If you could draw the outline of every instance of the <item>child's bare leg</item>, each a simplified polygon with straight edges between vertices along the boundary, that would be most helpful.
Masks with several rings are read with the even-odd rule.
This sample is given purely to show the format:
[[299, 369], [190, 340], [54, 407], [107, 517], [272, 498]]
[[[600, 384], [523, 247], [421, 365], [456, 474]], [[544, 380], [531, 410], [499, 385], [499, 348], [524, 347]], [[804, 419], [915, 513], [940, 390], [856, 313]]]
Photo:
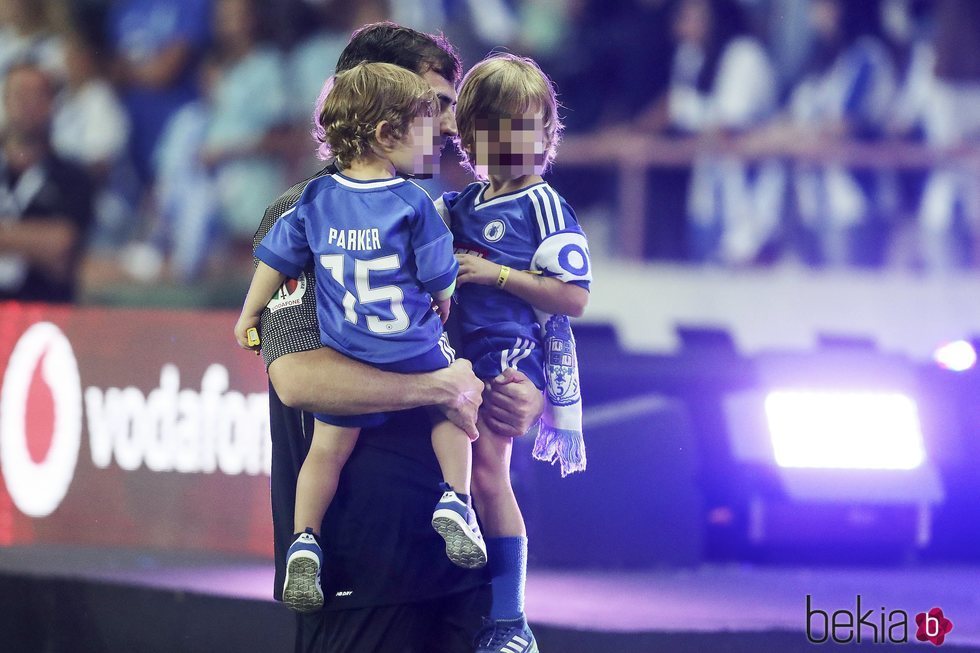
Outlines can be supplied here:
[[469, 495], [471, 482], [472, 452], [472, 446], [470, 440], [464, 432], [448, 420], [444, 418], [434, 424], [432, 430], [432, 446], [443, 474], [444, 481], [451, 486], [458, 494]]
[[316, 420], [310, 449], [298, 476], [294, 517], [295, 538], [288, 551], [286, 576], [282, 594], [284, 603], [293, 610], [306, 613], [322, 609], [323, 597], [320, 580], [323, 555], [318, 537], [325, 513], [336, 492], [340, 473], [355, 445], [360, 429], [356, 427], [339, 427]]
[[467, 434], [440, 415], [430, 411], [433, 421], [432, 444], [441, 468], [445, 482], [443, 496], [436, 505], [431, 523], [433, 527], [445, 541], [447, 555], [454, 564], [466, 568], [476, 568], [484, 566], [487, 560], [486, 548], [469, 498], [472, 460], [472, 446]]
[[513, 444], [513, 438], [498, 435], [480, 418], [477, 425], [481, 436], [474, 444], [473, 475], [473, 489], [483, 528], [486, 537], [526, 537], [525, 523], [511, 484], [510, 467]]
[[327, 424], [318, 420], [315, 423], [311, 446], [298, 477], [294, 518], [294, 532], [299, 533], [310, 527], [318, 536], [324, 515], [336, 492], [340, 473], [355, 445], [360, 431], [359, 427], [343, 427]]

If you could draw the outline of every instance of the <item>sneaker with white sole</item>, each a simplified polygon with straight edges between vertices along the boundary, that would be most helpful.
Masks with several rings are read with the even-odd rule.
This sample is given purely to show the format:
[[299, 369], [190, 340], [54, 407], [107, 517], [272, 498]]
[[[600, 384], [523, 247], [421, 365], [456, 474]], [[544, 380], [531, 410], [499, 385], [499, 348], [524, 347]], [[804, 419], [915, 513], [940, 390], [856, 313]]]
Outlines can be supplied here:
[[520, 618], [512, 620], [493, 620], [484, 619], [484, 626], [478, 634], [475, 641], [476, 653], [540, 653], [537, 644], [523, 614]]
[[445, 541], [447, 557], [458, 566], [469, 569], [479, 568], [486, 565], [487, 555], [485, 543], [473, 510], [455, 493], [449, 485], [444, 483], [440, 485], [444, 492], [433, 513], [432, 526]]
[[290, 609], [304, 613], [314, 612], [322, 608], [324, 601], [320, 577], [323, 558], [322, 551], [311, 529], [307, 528], [305, 532], [297, 535], [287, 553], [286, 574], [283, 592], [283, 601]]

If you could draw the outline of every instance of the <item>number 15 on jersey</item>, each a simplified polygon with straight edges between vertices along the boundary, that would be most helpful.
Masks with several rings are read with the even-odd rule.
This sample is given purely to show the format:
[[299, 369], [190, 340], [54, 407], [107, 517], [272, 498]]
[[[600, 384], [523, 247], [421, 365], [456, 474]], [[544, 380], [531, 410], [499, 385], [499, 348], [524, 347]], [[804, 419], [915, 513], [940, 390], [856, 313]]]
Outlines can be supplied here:
[[355, 309], [358, 302], [364, 305], [381, 302], [389, 302], [392, 319], [386, 319], [370, 314], [366, 315], [368, 329], [373, 333], [381, 335], [399, 333], [409, 328], [410, 320], [403, 306], [404, 295], [402, 289], [395, 285], [388, 285], [372, 288], [370, 284], [370, 272], [379, 271], [398, 270], [401, 266], [398, 256], [394, 254], [374, 259], [366, 260], [355, 259], [354, 280], [356, 296], [345, 285], [345, 266], [347, 259], [343, 254], [320, 255], [320, 264], [329, 271], [332, 277], [344, 290], [343, 306], [346, 320], [352, 324], [358, 324], [359, 315]]

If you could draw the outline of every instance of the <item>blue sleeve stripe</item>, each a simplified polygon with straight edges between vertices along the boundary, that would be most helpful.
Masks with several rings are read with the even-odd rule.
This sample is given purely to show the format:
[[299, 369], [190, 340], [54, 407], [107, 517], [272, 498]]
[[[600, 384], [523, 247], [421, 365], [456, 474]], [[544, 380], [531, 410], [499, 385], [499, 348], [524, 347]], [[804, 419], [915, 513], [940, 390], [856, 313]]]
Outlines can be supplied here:
[[260, 260], [279, 272], [293, 279], [299, 278], [303, 271], [303, 268], [294, 264], [279, 256], [263, 245], [261, 244], [255, 249], [255, 256]]
[[555, 191], [548, 185], [544, 186], [545, 193], [549, 196], [553, 203], [557, 225], [557, 230], [564, 230], [566, 227], [566, 223], [564, 214], [559, 197]]
[[[415, 255], [417, 267], [419, 271], [419, 279], [424, 285], [434, 278], [440, 278], [450, 271], [458, 271], [458, 263], [453, 255], [453, 242], [452, 235], [448, 232], [443, 236], [416, 250]], [[427, 273], [435, 275], [427, 278], [423, 277]]]
[[438, 293], [450, 287], [455, 281], [458, 271], [458, 262], [449, 271], [433, 279], [422, 282], [427, 292], [434, 296]]
[[571, 280], [564, 282], [566, 283], [578, 286], [590, 291], [590, 282], [582, 280]]

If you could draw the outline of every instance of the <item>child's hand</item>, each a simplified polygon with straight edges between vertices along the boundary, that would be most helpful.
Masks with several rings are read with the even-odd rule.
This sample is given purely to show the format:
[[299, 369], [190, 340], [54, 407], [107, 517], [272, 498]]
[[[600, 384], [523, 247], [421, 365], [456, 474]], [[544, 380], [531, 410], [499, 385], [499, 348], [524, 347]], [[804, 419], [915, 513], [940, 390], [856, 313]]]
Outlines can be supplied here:
[[457, 284], [463, 284], [472, 283], [491, 286], [496, 285], [500, 272], [501, 267], [500, 265], [470, 254], [455, 254], [459, 267], [459, 271], [457, 277]]
[[444, 300], [437, 300], [433, 298], [432, 306], [435, 311], [440, 317], [442, 323], [445, 324], [450, 313], [451, 297]]
[[257, 333], [253, 333], [253, 337], [250, 342], [248, 330], [253, 329], [257, 330], [259, 323], [259, 317], [257, 316], [242, 314], [234, 328], [235, 337], [240, 347], [253, 351], [258, 352], [261, 346], [258, 340]]

